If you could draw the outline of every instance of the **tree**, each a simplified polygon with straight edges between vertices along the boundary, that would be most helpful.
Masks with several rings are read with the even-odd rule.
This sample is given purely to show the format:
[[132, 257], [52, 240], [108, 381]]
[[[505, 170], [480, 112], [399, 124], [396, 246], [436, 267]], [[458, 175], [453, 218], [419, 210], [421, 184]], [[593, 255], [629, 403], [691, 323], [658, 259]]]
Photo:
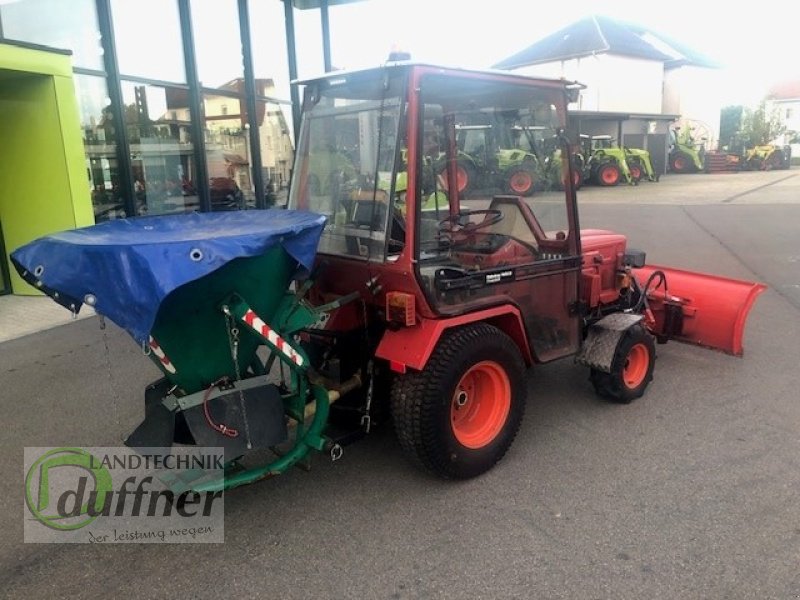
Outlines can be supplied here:
[[785, 132], [785, 126], [782, 124], [778, 110], [773, 107], [768, 107], [766, 100], [762, 100], [756, 109], [745, 109], [742, 121], [741, 133], [747, 145], [750, 147], [769, 143], [780, 135]]
[[719, 134], [720, 145], [729, 148], [735, 143], [737, 134], [739, 133], [742, 125], [742, 117], [744, 109], [741, 105], [723, 107], [721, 111], [720, 122], [720, 136]]

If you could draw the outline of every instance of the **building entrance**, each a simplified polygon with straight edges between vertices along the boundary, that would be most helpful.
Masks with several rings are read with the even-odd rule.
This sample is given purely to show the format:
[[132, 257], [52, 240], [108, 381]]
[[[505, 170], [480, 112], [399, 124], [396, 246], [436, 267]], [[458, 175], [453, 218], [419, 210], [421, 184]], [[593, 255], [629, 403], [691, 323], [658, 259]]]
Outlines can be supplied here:
[[10, 264], [8, 254], [32, 240], [47, 234], [92, 224], [94, 220], [71, 67], [68, 53], [5, 43], [0, 44], [0, 178], [0, 293], [37, 294], [37, 290], [23, 281]]

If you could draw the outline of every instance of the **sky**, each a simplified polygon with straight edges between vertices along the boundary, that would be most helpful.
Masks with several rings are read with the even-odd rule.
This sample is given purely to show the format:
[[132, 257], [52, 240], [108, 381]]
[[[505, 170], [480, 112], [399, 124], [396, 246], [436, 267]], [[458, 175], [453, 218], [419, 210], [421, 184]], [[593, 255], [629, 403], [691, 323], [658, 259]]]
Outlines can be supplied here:
[[[579, 19], [595, 14], [636, 23], [675, 39], [720, 64], [723, 83], [720, 95], [724, 104], [756, 105], [775, 82], [800, 79], [800, 20], [795, 16], [799, 5], [788, 0], [754, 3], [713, 2], [706, 0], [672, 0], [660, 3], [620, 0], [602, 3], [590, 0], [536, 2], [524, 0], [364, 0], [353, 4], [330, 7], [331, 50], [333, 66], [347, 69], [374, 66], [383, 62], [393, 46], [409, 51], [415, 60], [469, 68], [486, 68]], [[322, 71], [319, 10], [295, 11], [300, 77], [311, 76]]]

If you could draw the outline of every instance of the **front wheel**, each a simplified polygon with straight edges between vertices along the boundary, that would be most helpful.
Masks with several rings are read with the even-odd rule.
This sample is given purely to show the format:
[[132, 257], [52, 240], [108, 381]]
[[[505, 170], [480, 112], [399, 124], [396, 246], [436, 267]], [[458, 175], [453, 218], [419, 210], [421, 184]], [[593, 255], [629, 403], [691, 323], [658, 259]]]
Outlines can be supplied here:
[[505, 176], [505, 190], [508, 194], [523, 196], [531, 196], [534, 191], [534, 175], [532, 169], [521, 165], [509, 169]]
[[697, 169], [691, 157], [685, 153], [681, 152], [676, 152], [669, 157], [671, 171], [678, 174], [694, 172]]
[[655, 362], [655, 344], [653, 338], [641, 324], [634, 326], [624, 333], [618, 343], [609, 373], [595, 369], [591, 370], [590, 379], [597, 393], [614, 401], [627, 404], [643, 395], [652, 378]]
[[629, 161], [629, 170], [632, 178], [635, 183], [637, 183], [641, 181], [644, 175], [644, 170], [640, 162], [635, 160], [631, 160], [633, 161]]
[[526, 391], [523, 361], [516, 345], [505, 333], [486, 323], [477, 323], [449, 331], [442, 336], [423, 370], [396, 378], [391, 392], [391, 405], [396, 433], [401, 446], [411, 460], [436, 475], [448, 479], [464, 479], [477, 476], [489, 470], [505, 455], [516, 435], [523, 417]]

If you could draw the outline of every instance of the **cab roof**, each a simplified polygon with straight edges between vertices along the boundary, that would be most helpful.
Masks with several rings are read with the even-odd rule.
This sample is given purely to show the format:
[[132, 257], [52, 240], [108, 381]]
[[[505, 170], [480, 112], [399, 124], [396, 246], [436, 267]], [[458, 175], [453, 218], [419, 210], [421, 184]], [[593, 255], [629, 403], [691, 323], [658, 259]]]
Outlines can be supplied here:
[[446, 66], [407, 60], [386, 62], [382, 66], [360, 69], [333, 71], [308, 78], [293, 80], [292, 84], [307, 85], [316, 81], [345, 79], [354, 75], [360, 76], [377, 75], [388, 70], [410, 70], [416, 68], [421, 68], [453, 73], [475, 74], [501, 78], [507, 81], [511, 79], [527, 82], [533, 81], [551, 84], [560, 84], [566, 88], [576, 85], [581, 86], [578, 82], [564, 79], [526, 76], [497, 69], [470, 69], [459, 67]]

